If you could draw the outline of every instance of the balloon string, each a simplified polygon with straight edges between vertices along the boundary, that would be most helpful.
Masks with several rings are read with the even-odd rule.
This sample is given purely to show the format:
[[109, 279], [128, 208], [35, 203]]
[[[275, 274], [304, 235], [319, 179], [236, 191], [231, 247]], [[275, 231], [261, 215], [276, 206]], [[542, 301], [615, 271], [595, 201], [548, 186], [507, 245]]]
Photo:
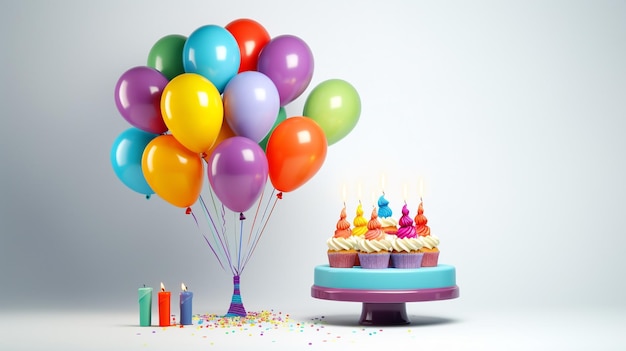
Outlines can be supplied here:
[[[222, 249], [222, 252], [225, 258], [228, 262], [231, 273], [235, 273], [232, 268], [229, 252], [226, 250], [226, 246], [220, 235], [214, 220], [207, 206], [201, 194], [199, 198], [202, 209], [211, 224], [213, 225], [209, 227], [214, 229], [212, 231], [214, 243], [219, 241], [219, 245], [218, 247]], [[225, 271], [224, 265], [221, 263], [220, 256], [216, 253], [211, 244], [205, 235], [205, 239], [209, 245], [220, 262], [220, 264]]]
[[[230, 245], [228, 238], [226, 234], [226, 229], [225, 208], [223, 204], [221, 204], [221, 216], [222, 220], [221, 231], [221, 240], [223, 240], [223, 244], [227, 255], [228, 262], [232, 271], [233, 265]], [[211, 190], [210, 193], [214, 209], [215, 209], [217, 213], [217, 207], [214, 194]]]
[[258, 215], [264, 195], [265, 192], [263, 191], [257, 203], [257, 205], [255, 213], [250, 230], [248, 237], [248, 241], [247, 244], [249, 245], [253, 230], [255, 226]]
[[[246, 258], [244, 262], [247, 262], [251, 256], [252, 246], [248, 245], [246, 249]], [[261, 206], [262, 199], [265, 192], [265, 190], [262, 194], [261, 198], [259, 199], [255, 216], [255, 222], [257, 217], [259, 210]], [[261, 218], [261, 223], [265, 217], [268, 208], [271, 200], [271, 196], [270, 196], [264, 210], [263, 214]], [[259, 229], [257, 226], [253, 241], [252, 239], [252, 243], [253, 243], [257, 240], [258, 240], [259, 233]], [[251, 227], [251, 235], [249, 236], [252, 236], [252, 232], [254, 228]], [[274, 190], [272, 190], [273, 194]]]
[[[231, 251], [231, 245], [226, 230], [227, 230], [226, 221], [226, 214], [224, 205], [222, 203], [221, 207], [222, 229], [222, 235], [225, 245], [225, 247], [228, 253], [228, 261], [232, 271], [234, 272], [233, 255]], [[236, 235], [235, 237], [235, 247], [236, 245]]]
[[253, 244], [252, 250], [250, 251], [246, 260], [244, 263], [244, 267], [245, 266], [255, 250], [265, 230], [266, 226], [269, 221], [277, 203], [279, 199], [282, 199], [282, 191], [281, 194], [280, 192], [281, 196], [277, 196], [275, 199], [271, 209], [260, 231], [259, 235], [255, 240]]
[[244, 222], [245, 218], [244, 216], [243, 218], [243, 214], [241, 214], [240, 219], [240, 224], [239, 243], [238, 258], [237, 271], [237, 275], [238, 275], [242, 272], [241, 261], [242, 240]]
[[218, 262], [224, 271], [226, 269], [225, 268], [221, 261], [219, 256], [213, 247], [209, 240], [201, 229], [199, 223], [195, 214], [191, 209], [192, 208], [187, 208], [187, 214], [191, 214], [197, 226], [200, 233], [207, 243], [209, 247], [218, 261]]

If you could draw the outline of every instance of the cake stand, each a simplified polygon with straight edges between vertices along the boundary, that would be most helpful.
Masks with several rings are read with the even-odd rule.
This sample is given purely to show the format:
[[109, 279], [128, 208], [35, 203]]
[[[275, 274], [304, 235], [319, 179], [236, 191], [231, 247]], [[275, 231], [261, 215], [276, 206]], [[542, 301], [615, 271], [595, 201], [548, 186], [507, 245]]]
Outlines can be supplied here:
[[454, 266], [441, 264], [435, 267], [425, 267], [414, 269], [364, 269], [360, 267], [346, 268], [333, 268], [326, 264], [314, 267], [314, 284], [311, 289], [311, 297], [328, 300], [362, 302], [362, 310], [358, 324], [365, 325], [402, 325], [411, 324], [406, 312], [406, 302], [432, 301], [451, 299], [459, 297], [459, 288], [456, 284], [456, 274]]

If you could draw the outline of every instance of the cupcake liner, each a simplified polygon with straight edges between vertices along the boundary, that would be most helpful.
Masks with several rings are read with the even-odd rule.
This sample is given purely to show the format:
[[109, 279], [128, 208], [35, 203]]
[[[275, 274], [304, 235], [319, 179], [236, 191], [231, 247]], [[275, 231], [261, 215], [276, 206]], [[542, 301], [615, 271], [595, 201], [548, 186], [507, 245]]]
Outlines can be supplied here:
[[381, 253], [358, 253], [361, 268], [366, 269], [385, 269], [389, 267], [390, 257], [390, 252], [383, 252]]
[[328, 252], [329, 266], [335, 268], [352, 268], [355, 262], [357, 254], [356, 252], [344, 252], [338, 251], [336, 252]]
[[400, 269], [410, 269], [419, 268], [422, 266], [422, 262], [424, 255], [423, 253], [391, 253], [391, 257], [392, 267]]
[[421, 265], [423, 267], [436, 267], [438, 264], [439, 251], [435, 252], [426, 252], [424, 253]]

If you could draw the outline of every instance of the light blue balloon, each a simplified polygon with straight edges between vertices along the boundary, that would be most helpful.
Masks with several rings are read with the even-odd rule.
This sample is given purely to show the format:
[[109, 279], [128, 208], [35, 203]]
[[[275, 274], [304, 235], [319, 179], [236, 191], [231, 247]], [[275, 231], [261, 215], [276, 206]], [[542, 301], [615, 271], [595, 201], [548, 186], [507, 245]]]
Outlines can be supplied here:
[[144, 150], [148, 143], [159, 135], [146, 132], [136, 128], [130, 128], [119, 134], [113, 143], [110, 154], [110, 160], [116, 175], [124, 185], [134, 191], [147, 196], [154, 194], [154, 192], [148, 184], [144, 176], [142, 168], [142, 159]]
[[223, 27], [215, 25], [206, 25], [197, 29], [189, 36], [184, 45], [183, 50], [183, 65], [185, 72], [199, 74], [210, 80], [216, 87], [221, 94], [226, 85], [238, 72], [241, 60], [240, 51], [238, 44], [234, 36], [227, 30]]
[[240, 136], [246, 137], [258, 143], [265, 138], [276, 121], [280, 106], [280, 99], [278, 91], [271, 79], [264, 74], [256, 71], [245, 71], [233, 77], [227, 85], [223, 93], [224, 113], [224, 118], [234, 133]]

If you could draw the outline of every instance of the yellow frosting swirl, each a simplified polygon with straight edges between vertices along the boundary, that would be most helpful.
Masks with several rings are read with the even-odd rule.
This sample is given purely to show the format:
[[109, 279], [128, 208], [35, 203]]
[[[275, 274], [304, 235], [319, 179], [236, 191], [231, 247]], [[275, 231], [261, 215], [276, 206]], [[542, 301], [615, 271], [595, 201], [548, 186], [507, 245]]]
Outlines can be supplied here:
[[358, 204], [356, 212], [356, 216], [353, 221], [354, 228], [352, 230], [352, 235], [361, 237], [366, 233], [368, 229], [367, 226], [368, 222], [367, 220], [363, 215], [363, 210], [361, 205], [360, 203]]

